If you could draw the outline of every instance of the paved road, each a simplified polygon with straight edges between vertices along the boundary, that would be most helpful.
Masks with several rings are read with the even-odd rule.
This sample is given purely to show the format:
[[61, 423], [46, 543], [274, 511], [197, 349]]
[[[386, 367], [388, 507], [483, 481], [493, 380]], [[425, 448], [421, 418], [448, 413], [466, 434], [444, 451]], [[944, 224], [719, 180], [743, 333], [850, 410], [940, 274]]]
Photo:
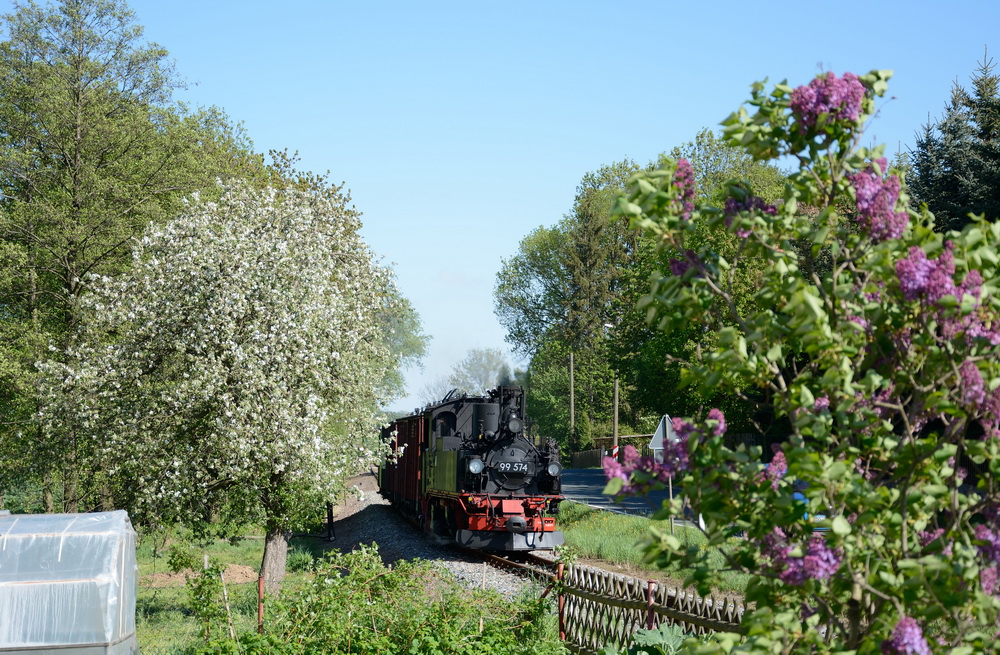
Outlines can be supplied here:
[[[562, 480], [562, 492], [569, 500], [598, 507], [632, 513], [650, 513], [660, 508], [663, 501], [668, 498], [668, 491], [664, 490], [651, 493], [648, 497], [629, 497], [617, 502], [613, 497], [603, 495], [602, 491], [607, 483], [602, 469], [564, 469]], [[675, 489], [674, 493], [675, 497], [680, 497], [679, 490]]]

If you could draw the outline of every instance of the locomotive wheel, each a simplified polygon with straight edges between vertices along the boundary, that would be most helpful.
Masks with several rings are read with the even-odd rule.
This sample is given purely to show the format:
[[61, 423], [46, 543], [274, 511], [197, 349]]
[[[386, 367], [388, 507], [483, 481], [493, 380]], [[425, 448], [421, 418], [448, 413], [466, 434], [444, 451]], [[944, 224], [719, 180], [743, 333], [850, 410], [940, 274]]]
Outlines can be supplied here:
[[432, 530], [433, 534], [441, 536], [448, 536], [448, 526], [447, 509], [442, 505], [438, 503], [434, 503], [432, 511]]

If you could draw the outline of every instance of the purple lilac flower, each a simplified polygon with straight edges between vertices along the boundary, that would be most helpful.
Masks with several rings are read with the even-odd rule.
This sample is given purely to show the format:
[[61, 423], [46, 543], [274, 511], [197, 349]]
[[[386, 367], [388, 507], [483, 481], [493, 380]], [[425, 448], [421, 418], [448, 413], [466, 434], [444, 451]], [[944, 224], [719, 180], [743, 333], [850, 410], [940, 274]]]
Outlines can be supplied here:
[[934, 541], [943, 535], [945, 531], [943, 528], [939, 528], [932, 531], [921, 531], [918, 536], [922, 546], [926, 546]]
[[830, 405], [830, 401], [827, 395], [822, 395], [814, 400], [814, 411], [819, 412], [828, 409]]
[[774, 567], [779, 567], [787, 553], [790, 550], [786, 544], [787, 538], [781, 527], [775, 526], [772, 531], [764, 536], [760, 543], [760, 554]]
[[822, 580], [832, 577], [838, 569], [842, 560], [842, 555], [838, 549], [830, 549], [822, 535], [814, 534], [810, 539], [804, 556], [800, 558], [791, 557], [786, 553], [781, 563], [784, 567], [780, 574], [780, 578], [787, 584], [798, 586], [811, 579]]
[[911, 617], [903, 616], [896, 625], [891, 638], [880, 643], [883, 655], [930, 655], [931, 651], [927, 642], [924, 638], [919, 624]]
[[[848, 176], [855, 190], [858, 221], [867, 230], [874, 241], [879, 242], [891, 238], [900, 238], [909, 222], [909, 216], [905, 211], [899, 212], [895, 211], [901, 185], [899, 178], [894, 175], [883, 178], [872, 165], [865, 170]], [[886, 160], [882, 158], [876, 160], [880, 171], [886, 170]]]
[[680, 205], [680, 217], [684, 220], [689, 219], [694, 207], [693, 202], [695, 191], [695, 185], [694, 172], [690, 163], [684, 158], [677, 159], [675, 174], [674, 172], [673, 183], [680, 195], [679, 199]]
[[[973, 312], [958, 319], [959, 323], [956, 330], [964, 331], [967, 341], [970, 345], [977, 339], [984, 339], [994, 346], [1000, 345], [1000, 322], [994, 313], [982, 307], [981, 303], [978, 299]], [[967, 279], [972, 276], [971, 272]]]
[[1000, 586], [998, 578], [998, 573], [1000, 573], [1000, 569], [996, 564], [985, 568], [980, 571], [980, 581], [984, 592], [989, 595], [997, 595], [998, 589]]
[[863, 330], [868, 331], [870, 325], [868, 321], [864, 318], [855, 315], [847, 316], [847, 320], [856, 324], [862, 328]]
[[985, 542], [978, 546], [980, 554], [984, 556], [988, 561], [994, 564], [1000, 564], [1000, 532], [992, 529], [985, 525], [980, 524], [975, 526], [976, 539]]
[[948, 241], [944, 251], [936, 261], [936, 265], [929, 275], [924, 290], [928, 300], [935, 303], [946, 295], [961, 297], [960, 289], [954, 284], [954, 275], [955, 271], [953, 250], [954, 244]]
[[[938, 539], [944, 536], [945, 532], [944, 528], [939, 528], [932, 531], [923, 531], [918, 534], [919, 541], [924, 548]], [[952, 548], [953, 542], [949, 539], [941, 550], [941, 554], [947, 557], [952, 556]]]
[[[740, 212], [747, 211], [752, 213], [757, 212], [773, 216], [777, 214], [777, 206], [766, 204], [762, 198], [755, 196], [749, 196], [745, 200], [741, 201], [731, 197], [726, 199], [724, 206], [725, 223], [727, 227], [731, 227], [733, 220]], [[741, 238], [746, 238], [752, 231], [742, 229], [737, 231], [737, 235]]]
[[960, 382], [959, 386], [961, 394], [961, 401], [969, 410], [974, 411], [980, 407], [986, 400], [986, 390], [984, 381], [978, 368], [975, 363], [970, 360], [965, 360], [960, 368]]
[[976, 270], [972, 270], [967, 275], [961, 286], [963, 293], [978, 297], [980, 294], [983, 281], [980, 271]]
[[622, 459], [623, 466], [627, 472], [628, 471], [635, 469], [638, 465], [641, 458], [637, 449], [633, 446], [629, 444], [624, 447]]
[[727, 426], [723, 412], [717, 408], [714, 408], [708, 412], [708, 420], [713, 420], [717, 422], [716, 426], [712, 431], [713, 436], [721, 436], [726, 432]]
[[[643, 495], [656, 488], [659, 483], [665, 483], [679, 473], [687, 469], [689, 462], [685, 443], [673, 442], [665, 445], [662, 462], [656, 461], [653, 457], [643, 456], [630, 444], [623, 449], [622, 464], [611, 457], [603, 457], [602, 462], [606, 478], [609, 482], [615, 477], [622, 479], [625, 483], [618, 495]], [[632, 475], [638, 472], [646, 475], [640, 476]]]
[[772, 489], [777, 489], [779, 485], [779, 480], [784, 476], [787, 471], [787, 461], [785, 455], [775, 443], [772, 447], [774, 455], [771, 461], [762, 472], [762, 479], [771, 481]]
[[[911, 247], [908, 256], [896, 262], [896, 273], [904, 298], [911, 301], [918, 300], [931, 308], [938, 310], [937, 321], [944, 338], [954, 340], [960, 333], [964, 333], [966, 342], [971, 345], [978, 339], [987, 340], [992, 346], [1000, 345], [1000, 323], [992, 312], [984, 310], [981, 300], [983, 278], [978, 270], [971, 270], [960, 285], [955, 284], [954, 242], [947, 241], [942, 254], [935, 260], [929, 260], [924, 252], [916, 247]], [[972, 311], [963, 315], [956, 315], [941, 308], [940, 301], [945, 295], [960, 298], [965, 295], [973, 296], [974, 302]]]
[[865, 89], [856, 75], [848, 72], [840, 79], [831, 72], [813, 79], [809, 84], [796, 88], [791, 95], [790, 104], [793, 115], [803, 124], [809, 127], [815, 127], [822, 116], [827, 115], [829, 119], [856, 121], [860, 115], [862, 101], [865, 95]]
[[860, 458], [855, 459], [854, 464], [855, 470], [860, 474], [868, 481], [874, 480], [875, 472], [871, 469], [865, 460], [859, 457]]
[[[686, 249], [683, 254], [683, 259], [671, 259], [669, 263], [671, 273], [676, 276], [681, 276], [685, 274], [689, 268], [694, 267], [699, 271], [703, 270], [703, 265], [701, 260], [697, 253], [691, 249]], [[703, 275], [699, 272], [696, 272], [695, 277], [700, 277]]]
[[985, 436], [989, 438], [1000, 438], [1000, 386], [992, 392], [988, 394], [983, 405], [983, 411], [980, 420], [985, 432]]
[[935, 267], [935, 263], [927, 259], [926, 255], [920, 247], [912, 246], [907, 257], [896, 262], [895, 268], [900, 287], [906, 300], [916, 300], [926, 287], [928, 278]]
[[609, 483], [614, 478], [621, 478], [625, 483], [626, 487], [628, 486], [629, 476], [625, 471], [621, 463], [618, 462], [617, 459], [609, 456], [602, 457], [602, 467], [604, 471], [606, 479]]
[[839, 568], [842, 561], [842, 552], [838, 549], [830, 548], [822, 535], [813, 534], [805, 548], [804, 557], [791, 557], [792, 548], [787, 543], [787, 537], [780, 527], [776, 527], [761, 540], [760, 553], [770, 561], [772, 567], [777, 571], [781, 580], [788, 584], [798, 586], [811, 579], [822, 580], [832, 577]]
[[663, 482], [688, 469], [689, 465], [689, 459], [686, 440], [680, 440], [676, 441], [672, 441], [665, 445], [663, 453], [663, 461], [657, 473], [658, 479]]
[[671, 419], [672, 427], [679, 440], [686, 442], [689, 436], [695, 431], [693, 425], [687, 421], [681, 418], [675, 417]]
[[686, 271], [691, 267], [691, 262], [671, 258], [669, 264], [671, 274], [678, 277], [683, 276]]

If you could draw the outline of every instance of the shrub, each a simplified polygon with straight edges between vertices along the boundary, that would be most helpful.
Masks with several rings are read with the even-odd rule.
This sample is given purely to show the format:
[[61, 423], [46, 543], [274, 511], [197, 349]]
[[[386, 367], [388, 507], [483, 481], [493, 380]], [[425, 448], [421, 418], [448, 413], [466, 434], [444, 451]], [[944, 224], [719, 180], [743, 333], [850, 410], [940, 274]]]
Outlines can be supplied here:
[[222, 639], [189, 651], [197, 654], [220, 653], [350, 653], [355, 654], [402, 653], [471, 655], [481, 653], [565, 653], [555, 633], [548, 602], [528, 599], [505, 600], [493, 591], [463, 590], [451, 577], [426, 561], [399, 561], [391, 568], [384, 565], [374, 545], [348, 553], [333, 553], [316, 562], [315, 576], [279, 600], [269, 601], [265, 634], [248, 633], [240, 636], [238, 645]]
[[[700, 324], [710, 338], [684, 363], [685, 381], [709, 396], [719, 390], [749, 398], [768, 398], [775, 417], [788, 423], [791, 435], [762, 472], [760, 447], [725, 447], [725, 418], [720, 411], [673, 421], [679, 440], [662, 464], [633, 454], [623, 466], [610, 466], [610, 491], [639, 493], [672, 477], [705, 520], [708, 543], [719, 547], [735, 528], [749, 537], [725, 556], [725, 568], [755, 575], [746, 592], [753, 609], [744, 616], [745, 636], [726, 636], [716, 649], [735, 652], [929, 652], [933, 649], [982, 652], [995, 648], [1000, 597], [1000, 490], [995, 482], [1000, 471], [1000, 299], [997, 295], [1000, 224], [979, 217], [960, 232], [936, 233], [932, 214], [909, 207], [901, 172], [890, 170], [880, 148], [861, 148], [863, 128], [887, 88], [888, 72], [874, 71], [863, 76], [824, 74], [802, 87], [753, 85], [751, 102], [724, 122], [727, 139], [759, 160], [782, 159], [799, 165], [788, 179], [782, 203], [766, 205], [746, 182], [733, 180], [722, 207], [695, 206], [690, 165], [682, 159], [633, 177], [618, 209], [659, 243], [671, 269], [656, 277], [645, 303], [662, 330]], [[680, 561], [695, 569], [690, 581], [707, 591], [721, 574], [702, 550], [687, 549], [663, 530], [646, 544], [647, 553], [665, 566]], [[677, 503], [658, 517], [681, 514]]]

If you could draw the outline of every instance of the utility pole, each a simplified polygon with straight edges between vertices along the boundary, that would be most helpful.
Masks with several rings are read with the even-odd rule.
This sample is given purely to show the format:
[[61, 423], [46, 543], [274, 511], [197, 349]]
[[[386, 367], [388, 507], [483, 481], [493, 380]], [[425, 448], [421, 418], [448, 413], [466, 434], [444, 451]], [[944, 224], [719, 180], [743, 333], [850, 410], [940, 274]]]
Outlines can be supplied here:
[[614, 385], [613, 402], [614, 406], [613, 411], [613, 455], [617, 461], [618, 458], [619, 451], [618, 432], [618, 418], [619, 396], [619, 382], [616, 374], [614, 381]]
[[573, 353], [570, 351], [570, 434], [570, 439], [575, 445], [575, 407], [574, 384], [574, 364]]

